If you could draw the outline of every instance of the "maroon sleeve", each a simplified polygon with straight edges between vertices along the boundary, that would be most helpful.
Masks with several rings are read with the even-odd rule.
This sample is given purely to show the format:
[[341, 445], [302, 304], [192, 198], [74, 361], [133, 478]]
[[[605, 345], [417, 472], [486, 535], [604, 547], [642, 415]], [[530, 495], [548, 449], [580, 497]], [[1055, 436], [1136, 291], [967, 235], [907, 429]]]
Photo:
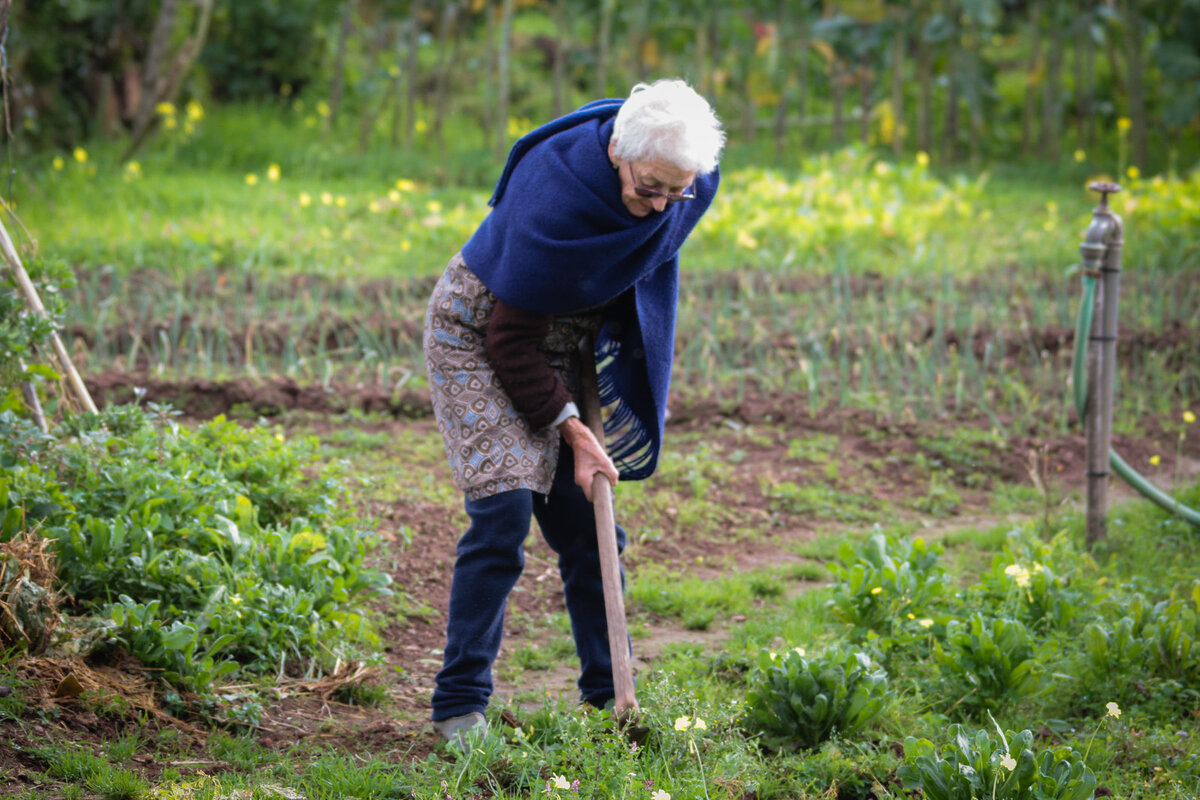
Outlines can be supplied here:
[[539, 430], [549, 425], [572, 399], [566, 387], [550, 367], [540, 349], [540, 345], [550, 330], [555, 316], [518, 309], [497, 299], [485, 334], [484, 347], [489, 363], [518, 412], [525, 416], [534, 430]]

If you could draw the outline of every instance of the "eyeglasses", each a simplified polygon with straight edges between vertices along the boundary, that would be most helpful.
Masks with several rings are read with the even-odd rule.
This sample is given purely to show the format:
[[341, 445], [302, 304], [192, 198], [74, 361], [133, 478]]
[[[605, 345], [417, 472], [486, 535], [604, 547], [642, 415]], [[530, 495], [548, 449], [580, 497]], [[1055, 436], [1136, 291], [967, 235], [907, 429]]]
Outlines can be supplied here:
[[668, 203], [674, 203], [691, 200], [695, 198], [695, 193], [684, 192], [677, 194], [665, 192], [640, 185], [638, 179], [634, 173], [631, 161], [627, 161], [634, 190], [637, 195], [644, 198], [665, 198]]

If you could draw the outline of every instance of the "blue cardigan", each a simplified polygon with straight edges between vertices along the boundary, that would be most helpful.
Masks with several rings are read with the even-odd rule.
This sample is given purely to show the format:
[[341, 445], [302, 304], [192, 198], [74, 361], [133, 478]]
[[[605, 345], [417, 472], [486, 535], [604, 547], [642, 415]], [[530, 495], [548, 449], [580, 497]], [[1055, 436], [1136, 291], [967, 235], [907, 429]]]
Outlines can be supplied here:
[[711, 203], [719, 185], [719, 172], [696, 177], [694, 201], [668, 205], [664, 211], [641, 218], [631, 215], [621, 199], [621, 180], [610, 164], [607, 150], [620, 100], [599, 100], [528, 133], [514, 144], [489, 204], [494, 207], [462, 250], [466, 263], [490, 291], [512, 306], [541, 313], [568, 314], [604, 305], [604, 324], [595, 344], [608, 450], [624, 479], [644, 479], [654, 471], [662, 438], [673, 353], [679, 274], [678, 249]]

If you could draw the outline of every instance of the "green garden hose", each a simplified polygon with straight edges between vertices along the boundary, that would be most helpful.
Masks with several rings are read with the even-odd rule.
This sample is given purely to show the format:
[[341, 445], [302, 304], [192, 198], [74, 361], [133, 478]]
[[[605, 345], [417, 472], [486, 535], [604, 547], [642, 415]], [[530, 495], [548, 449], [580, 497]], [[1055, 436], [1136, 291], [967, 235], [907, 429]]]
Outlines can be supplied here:
[[[1084, 293], [1076, 324], [1073, 371], [1073, 392], [1075, 409], [1080, 419], [1084, 418], [1087, 402], [1086, 367], [1086, 348], [1092, 324], [1096, 286], [1096, 279], [1086, 273], [1083, 277]], [[1115, 451], [1115, 450], [1109, 449], [1109, 464], [1123, 479], [1144, 496], [1166, 510], [1181, 517], [1188, 522], [1200, 528], [1200, 512], [1182, 504], [1174, 498], [1160, 490], [1135, 470]]]

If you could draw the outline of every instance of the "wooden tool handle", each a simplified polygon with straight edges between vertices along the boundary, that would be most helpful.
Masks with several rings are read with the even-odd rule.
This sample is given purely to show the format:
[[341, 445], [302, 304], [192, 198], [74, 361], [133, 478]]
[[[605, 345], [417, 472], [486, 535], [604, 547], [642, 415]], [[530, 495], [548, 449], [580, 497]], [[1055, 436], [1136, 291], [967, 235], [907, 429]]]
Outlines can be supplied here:
[[[593, 480], [592, 493], [602, 578], [610, 653], [613, 673], [616, 715], [624, 720], [638, 709], [634, 687], [616, 534], [612, 486], [607, 477], [598, 473]], [[581, 363], [580, 378], [584, 420], [603, 447], [604, 437], [593, 341], [586, 336], [580, 346]]]

